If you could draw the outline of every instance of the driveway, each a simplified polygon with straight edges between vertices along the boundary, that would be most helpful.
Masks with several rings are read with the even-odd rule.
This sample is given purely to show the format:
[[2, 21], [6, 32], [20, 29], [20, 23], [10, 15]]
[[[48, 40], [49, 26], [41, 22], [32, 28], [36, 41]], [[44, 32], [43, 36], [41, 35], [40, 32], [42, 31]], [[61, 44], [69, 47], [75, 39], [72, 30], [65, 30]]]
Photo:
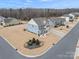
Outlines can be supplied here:
[[79, 22], [68, 34], [64, 37], [53, 47], [46, 53], [43, 55], [38, 57], [32, 58], [25, 57], [17, 53], [17, 51], [10, 46], [4, 39], [0, 37], [0, 59], [74, 59], [74, 56], [76, 48], [77, 43], [79, 36]]

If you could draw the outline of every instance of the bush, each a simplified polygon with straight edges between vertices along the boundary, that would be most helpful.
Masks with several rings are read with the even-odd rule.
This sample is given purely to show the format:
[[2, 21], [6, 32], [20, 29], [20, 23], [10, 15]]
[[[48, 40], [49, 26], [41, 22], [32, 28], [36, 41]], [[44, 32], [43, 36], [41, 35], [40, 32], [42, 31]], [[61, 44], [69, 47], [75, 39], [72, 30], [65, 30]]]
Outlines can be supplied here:
[[24, 47], [27, 48], [32, 49], [37, 48], [42, 46], [41, 41], [37, 40], [39, 39], [35, 40], [35, 38], [31, 39], [33, 40], [30, 40], [24, 44]]
[[32, 40], [32, 43], [36, 43], [36, 41], [34, 37]]
[[30, 46], [32, 46], [33, 42], [32, 44], [32, 40], [30, 40], [26, 43]]
[[61, 26], [65, 26], [65, 24], [61, 24]]
[[59, 26], [55, 25], [54, 28], [57, 28]]
[[8, 26], [3, 26], [6, 27]]
[[26, 31], [26, 29], [23, 30]]
[[71, 22], [73, 22], [73, 20], [68, 20]]
[[14, 26], [14, 24], [11, 24], [11, 26]]
[[36, 43], [36, 45], [40, 45], [40, 42], [37, 38]]
[[67, 28], [69, 28], [68, 24], [66, 27]]
[[19, 24], [22, 24], [20, 21]]
[[12, 24], [7, 25], [10, 26], [12, 26]]
[[63, 28], [59, 29], [62, 30], [62, 29]]

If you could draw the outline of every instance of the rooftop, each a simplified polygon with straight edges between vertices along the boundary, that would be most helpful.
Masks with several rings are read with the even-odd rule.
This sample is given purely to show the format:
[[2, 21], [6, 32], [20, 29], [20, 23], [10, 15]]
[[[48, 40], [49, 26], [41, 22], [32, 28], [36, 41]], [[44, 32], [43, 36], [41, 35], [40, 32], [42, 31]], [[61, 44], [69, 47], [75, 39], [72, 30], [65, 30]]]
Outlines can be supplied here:
[[47, 23], [48, 19], [46, 18], [31, 18], [39, 25], [45, 25]]

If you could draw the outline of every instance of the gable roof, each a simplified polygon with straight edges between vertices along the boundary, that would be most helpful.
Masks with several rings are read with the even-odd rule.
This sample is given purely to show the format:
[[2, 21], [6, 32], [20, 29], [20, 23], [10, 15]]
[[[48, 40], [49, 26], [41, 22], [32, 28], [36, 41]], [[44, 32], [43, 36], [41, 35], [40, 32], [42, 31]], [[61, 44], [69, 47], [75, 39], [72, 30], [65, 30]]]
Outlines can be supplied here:
[[69, 15], [69, 14], [65, 14], [62, 16], [67, 17], [73, 17]]
[[75, 16], [79, 16], [79, 13], [77, 12], [73, 13], [69, 13], [72, 14]]
[[62, 18], [66, 18], [73, 19], [74, 17], [74, 15], [68, 14], [64, 14]]
[[30, 24], [38, 26], [38, 24], [32, 19], [27, 23]]
[[0, 21], [4, 21], [5, 17], [0, 16]]
[[11, 24], [17, 24], [18, 20], [15, 18], [7, 17], [9, 18], [5, 18], [4, 21], [4, 22], [6, 25]]
[[37, 24], [39, 26], [47, 24], [48, 20], [47, 18], [32, 18]]
[[57, 17], [59, 18], [50, 18], [51, 21], [66, 21], [66, 19], [65, 18], [61, 18]]

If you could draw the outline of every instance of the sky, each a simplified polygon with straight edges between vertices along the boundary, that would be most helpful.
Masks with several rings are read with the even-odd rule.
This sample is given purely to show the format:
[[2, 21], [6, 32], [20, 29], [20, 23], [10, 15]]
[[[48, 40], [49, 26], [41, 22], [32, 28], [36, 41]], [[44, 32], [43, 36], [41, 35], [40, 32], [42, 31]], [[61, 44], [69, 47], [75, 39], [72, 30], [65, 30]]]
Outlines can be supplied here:
[[60, 9], [63, 8], [61, 9], [66, 8], [79, 8], [79, 0], [0, 0], [0, 8], [53, 8]]

